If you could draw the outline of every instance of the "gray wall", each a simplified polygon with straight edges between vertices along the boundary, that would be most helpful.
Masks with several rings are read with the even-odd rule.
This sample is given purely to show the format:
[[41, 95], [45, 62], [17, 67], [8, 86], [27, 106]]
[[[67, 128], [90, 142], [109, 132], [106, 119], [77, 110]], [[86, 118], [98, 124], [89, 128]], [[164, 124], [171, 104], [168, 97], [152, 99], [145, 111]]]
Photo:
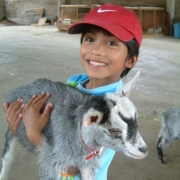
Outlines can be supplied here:
[[22, 17], [25, 10], [32, 9], [40, 7], [44, 7], [45, 9], [45, 16], [54, 16], [58, 15], [58, 6], [61, 4], [95, 4], [112, 3], [119, 4], [125, 6], [149, 6], [166, 7], [168, 1], [172, 4], [171, 1], [175, 3], [173, 22], [179, 22], [180, 20], [180, 0], [137, 0], [139, 1], [132, 0], [0, 0], [0, 19], [3, 13], [4, 15], [3, 6], [3, 1], [5, 2], [5, 14], [8, 19], [15, 22], [20, 22], [21, 17]]
[[0, 19], [1, 21], [4, 15], [4, 0], [0, 0]]
[[58, 8], [59, 4], [93, 4], [112, 3], [119, 4], [129, 6], [161, 6], [165, 7], [166, 3], [166, 0], [137, 0], [139, 1], [131, 0], [86, 0], [4, 0], [5, 4], [5, 12], [8, 19], [13, 21], [16, 22], [20, 21], [21, 17], [22, 17], [25, 10], [34, 9], [34, 8], [43, 7], [45, 8], [45, 15], [48, 16], [53, 16], [58, 15]]
[[174, 22], [180, 22], [180, 0], [176, 0], [175, 5], [175, 15]]
[[165, 7], [166, 3], [166, 0], [66, 0], [66, 4], [96, 4], [111, 3], [118, 4], [124, 6], [161, 6]]
[[37, 8], [41, 8], [41, 7], [45, 8], [45, 15], [48, 16], [57, 16], [58, 14], [58, 0], [4, 0], [5, 2], [5, 9], [6, 17], [10, 20], [14, 22], [15, 22], [19, 23], [22, 17], [25, 10], [33, 9]]

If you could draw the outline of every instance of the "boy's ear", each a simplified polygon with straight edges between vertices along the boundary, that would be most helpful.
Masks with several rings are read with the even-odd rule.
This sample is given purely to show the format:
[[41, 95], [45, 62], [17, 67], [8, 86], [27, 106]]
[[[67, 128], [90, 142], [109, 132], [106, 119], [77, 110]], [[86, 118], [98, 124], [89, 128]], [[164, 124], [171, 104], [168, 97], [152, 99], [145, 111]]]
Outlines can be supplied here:
[[126, 96], [129, 96], [130, 93], [137, 81], [139, 77], [140, 73], [140, 71], [138, 71], [134, 77], [128, 82], [119, 90], [117, 91], [120, 93]]
[[133, 58], [126, 60], [125, 64], [125, 68], [130, 68], [134, 67], [138, 60], [138, 58], [139, 57], [135, 56]]
[[84, 116], [84, 125], [86, 126], [90, 126], [94, 124], [99, 122], [102, 118], [102, 113], [98, 112], [100, 111], [93, 110], [89, 110]]

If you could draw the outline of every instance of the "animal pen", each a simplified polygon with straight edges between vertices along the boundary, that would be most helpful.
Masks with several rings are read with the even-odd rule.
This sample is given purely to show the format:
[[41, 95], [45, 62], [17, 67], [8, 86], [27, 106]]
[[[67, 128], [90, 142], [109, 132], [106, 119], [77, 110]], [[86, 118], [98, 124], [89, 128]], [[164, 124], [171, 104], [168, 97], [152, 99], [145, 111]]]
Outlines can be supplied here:
[[[141, 23], [143, 31], [143, 35], [145, 36], [159, 34], [164, 34], [165, 32], [165, 20], [166, 16], [165, 9], [164, 7], [125, 7], [135, 12], [137, 15]], [[67, 30], [69, 26], [73, 23], [81, 21], [88, 12], [93, 8], [98, 6], [100, 5], [61, 5], [59, 8], [59, 17], [57, 21], [57, 27], [59, 31], [63, 30]]]

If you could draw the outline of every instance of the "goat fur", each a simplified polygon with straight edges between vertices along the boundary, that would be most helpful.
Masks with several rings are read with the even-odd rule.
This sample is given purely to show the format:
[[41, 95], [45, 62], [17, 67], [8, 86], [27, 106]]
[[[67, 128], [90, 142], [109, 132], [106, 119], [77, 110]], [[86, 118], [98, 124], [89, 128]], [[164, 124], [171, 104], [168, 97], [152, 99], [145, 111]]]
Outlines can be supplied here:
[[[109, 93], [103, 96], [85, 96], [81, 93], [65, 84], [59, 82], [55, 82], [45, 79], [39, 79], [31, 84], [21, 86], [13, 90], [8, 96], [7, 101], [10, 104], [20, 98], [24, 99], [24, 103], [28, 102], [34, 94], [38, 95], [43, 91], [51, 94], [51, 96], [42, 109], [42, 113], [47, 103], [51, 102], [54, 103], [54, 108], [51, 114], [49, 122], [43, 131], [43, 145], [38, 149], [28, 140], [23, 122], [22, 120], [21, 122], [16, 136], [14, 136], [9, 128], [6, 133], [6, 140], [3, 155], [3, 164], [0, 176], [0, 180], [7, 178], [8, 170], [10, 166], [12, 156], [9, 156], [13, 150], [13, 143], [18, 139], [23, 146], [29, 151], [38, 153], [39, 177], [40, 180], [57, 180], [60, 171], [66, 171], [68, 166], [74, 166], [80, 170], [82, 180], [95, 180], [95, 169], [99, 167], [99, 162], [104, 151], [108, 148], [121, 152], [130, 157], [137, 159], [143, 159], [147, 154], [147, 147], [140, 134], [139, 133], [137, 123], [137, 112], [135, 107], [131, 101], [124, 95], [117, 93]], [[103, 148], [103, 150], [101, 154], [95, 156], [89, 160], [85, 159], [91, 152], [83, 146], [78, 135], [81, 134], [84, 141], [91, 148], [99, 150]], [[81, 124], [81, 131], [79, 128], [79, 124]]]

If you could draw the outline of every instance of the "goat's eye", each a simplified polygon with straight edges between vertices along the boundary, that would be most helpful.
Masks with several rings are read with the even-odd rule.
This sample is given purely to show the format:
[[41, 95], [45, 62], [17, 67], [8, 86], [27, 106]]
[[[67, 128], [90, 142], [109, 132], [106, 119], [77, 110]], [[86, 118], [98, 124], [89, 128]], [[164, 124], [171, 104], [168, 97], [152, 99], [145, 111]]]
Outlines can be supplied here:
[[108, 129], [108, 131], [112, 134], [118, 134], [123, 132], [117, 128], [111, 128], [113, 129]]

